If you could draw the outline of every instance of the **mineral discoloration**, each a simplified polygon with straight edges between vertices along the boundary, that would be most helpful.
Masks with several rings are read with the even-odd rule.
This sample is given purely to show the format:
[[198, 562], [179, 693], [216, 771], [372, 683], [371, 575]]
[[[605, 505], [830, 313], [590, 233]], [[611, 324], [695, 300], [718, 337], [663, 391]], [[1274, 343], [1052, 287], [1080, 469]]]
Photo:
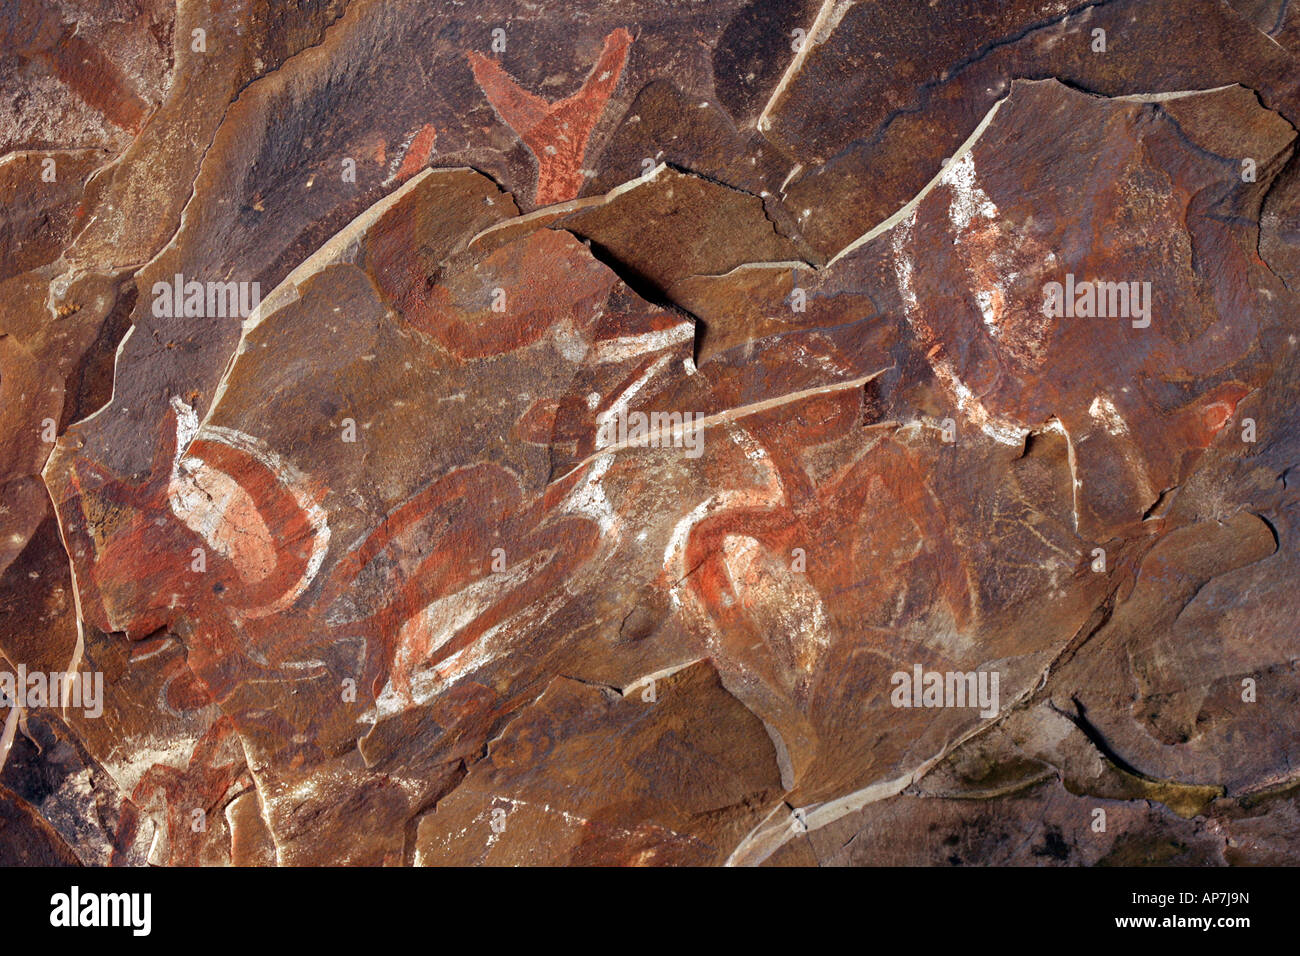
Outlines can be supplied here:
[[[76, 29], [38, 6], [9, 18], [0, 171], [8, 216], [0, 237], [0, 670], [103, 676], [104, 708], [7, 707], [0, 724], [0, 861], [105, 865], [586, 865], [1271, 863], [1300, 861], [1295, 792], [1297, 309], [1296, 11], [1268, 24], [1217, 1], [941, 5], [577, 2], [566, 16], [508, 0], [403, 7], [361, 0], [266, 15], [263, 3], [88, 11]], [[164, 315], [149, 291], [176, 276], [271, 290], [246, 317]], [[996, 707], [891, 703], [895, 673], [998, 676]], [[1142, 289], [1141, 308], [1044, 308], [1046, 291], [1079, 281]], [[1090, 52], [1091, 30], [1106, 29], [1112, 50]], [[186, 40], [206, 23], [206, 52]]]

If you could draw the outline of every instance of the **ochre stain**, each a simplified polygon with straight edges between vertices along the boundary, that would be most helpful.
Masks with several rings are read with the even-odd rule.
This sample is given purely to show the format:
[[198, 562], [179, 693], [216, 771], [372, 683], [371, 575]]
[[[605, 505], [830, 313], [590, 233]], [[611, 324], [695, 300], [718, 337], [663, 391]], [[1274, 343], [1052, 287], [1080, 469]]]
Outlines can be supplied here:
[[425, 124], [412, 140], [403, 158], [395, 178], [401, 180], [420, 170], [428, 161], [437, 137], [437, 132], [433, 124]]

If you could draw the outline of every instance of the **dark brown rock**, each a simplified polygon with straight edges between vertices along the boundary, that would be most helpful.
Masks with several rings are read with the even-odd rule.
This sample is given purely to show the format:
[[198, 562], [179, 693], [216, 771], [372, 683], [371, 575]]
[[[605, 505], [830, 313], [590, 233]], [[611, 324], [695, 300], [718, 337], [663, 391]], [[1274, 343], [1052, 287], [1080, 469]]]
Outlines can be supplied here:
[[115, 865], [1102, 865], [1295, 863], [1297, 332], [1297, 15], [1279, 2], [914, 4], [725, 2], [544, 5], [251, 2], [112, 6], [27, 7], [4, 20], [0, 168], [0, 674], [72, 672], [104, 681], [99, 702], [30, 698], [0, 710], [0, 860]]

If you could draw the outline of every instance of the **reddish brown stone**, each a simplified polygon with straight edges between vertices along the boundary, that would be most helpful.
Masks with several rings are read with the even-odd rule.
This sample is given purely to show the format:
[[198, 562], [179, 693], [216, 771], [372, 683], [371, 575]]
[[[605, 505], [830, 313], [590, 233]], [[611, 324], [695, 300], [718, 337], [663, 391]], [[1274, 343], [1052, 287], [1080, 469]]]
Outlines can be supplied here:
[[[103, 676], [101, 710], [46, 699], [0, 710], [0, 857], [7, 861], [134, 865], [1230, 864], [1295, 862], [1296, 379], [1296, 12], [1272, 1], [944, 4], [580, 2], [564, 15], [507, 0], [398, 7], [378, 1], [276, 4], [81, 5], [78, 21], [36, 5], [4, 28], [0, 252], [0, 669]], [[917, 670], [998, 680], [996, 702], [902, 707], [897, 687]], [[245, 315], [177, 315], [156, 306], [178, 281], [259, 288]], [[1134, 282], [1103, 316], [1043, 309], [1050, 288]]]

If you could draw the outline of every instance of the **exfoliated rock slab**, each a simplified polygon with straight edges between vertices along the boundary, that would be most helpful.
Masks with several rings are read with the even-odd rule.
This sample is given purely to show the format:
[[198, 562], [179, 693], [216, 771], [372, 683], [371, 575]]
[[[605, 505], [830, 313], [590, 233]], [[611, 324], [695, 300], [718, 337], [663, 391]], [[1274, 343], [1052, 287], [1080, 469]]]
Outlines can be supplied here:
[[1030, 865], [1171, 866], [1292, 865], [1296, 862], [1294, 786], [1237, 801], [1217, 791], [1139, 777], [1117, 767], [1065, 717], [1018, 711], [1005, 723], [958, 748], [903, 795], [873, 804], [813, 832], [799, 833], [766, 860], [764, 865]]
[[1244, 810], [1222, 823], [1227, 845], [1224, 854], [1230, 865], [1287, 866], [1300, 866], [1300, 812], [1294, 785], [1257, 802], [1247, 802]]
[[[611, 689], [559, 677], [488, 746], [488, 754], [435, 810], [420, 820], [416, 861], [419, 865], [703, 865], [724, 863], [732, 845], [779, 796], [781, 781], [773, 748], [762, 723], [723, 688], [714, 669], [701, 662], [658, 680], [651, 695], [636, 687], [624, 696]], [[538, 831], [548, 834], [544, 843], [536, 841]]]
[[80, 862], [61, 838], [36, 810], [7, 788], [0, 787], [0, 864], [7, 867], [20, 866], [77, 866]]
[[[111, 776], [82, 748], [79, 738], [63, 720], [57, 708], [27, 706], [20, 711], [0, 779], [0, 787], [8, 788], [17, 800], [31, 807], [81, 865], [106, 866], [113, 864], [144, 865], [154, 831], [150, 826], [129, 834], [120, 826], [127, 801]], [[6, 669], [12, 673], [16, 666], [5, 660]], [[35, 845], [44, 847], [49, 842], [43, 837]]]
[[657, 166], [643, 178], [608, 194], [604, 203], [587, 207], [557, 221], [551, 228], [564, 228], [591, 242], [600, 255], [613, 258], [636, 290], [657, 298], [676, 281], [690, 275], [720, 275], [748, 262], [797, 259], [797, 246], [780, 233], [764, 213], [762, 199], [665, 166]]
[[1021, 791], [1047, 779], [1059, 780], [1070, 793], [1108, 800], [1158, 802], [1183, 819], [1194, 819], [1222, 809], [1225, 787], [1156, 777], [1128, 764], [1097, 731], [1085, 708], [1073, 701], [1058, 706], [1045, 691], [1036, 695], [1032, 702], [1017, 708], [995, 727], [960, 744], [908, 789], [908, 793], [929, 797], [986, 800]]
[[[795, 213], [803, 237], [828, 257], [905, 204], [942, 166], [1017, 78], [1057, 78], [1075, 88], [1108, 96], [1202, 90], [1238, 83], [1259, 92], [1266, 106], [1298, 121], [1294, 56], [1224, 3], [1208, 0], [1172, 5], [1127, 0], [1099, 5], [1025, 0], [1015, 3], [926, 6], [828, 2], [809, 29], [803, 53], [793, 55], [783, 83], [764, 107], [757, 126], [796, 164], [778, 194], [781, 203]], [[1026, 151], [1013, 154], [1037, 165], [1042, 155]]]
[[[850, 325], [874, 317], [878, 309], [870, 295], [837, 282], [835, 270], [817, 271], [804, 262], [781, 263], [746, 263], [722, 275], [694, 274], [677, 280], [668, 288], [668, 297], [697, 318], [696, 360], [702, 368], [716, 356], [734, 349], [740, 354], [752, 357], [754, 341], [787, 332]], [[813, 315], [808, 312], [811, 299]]]
[[[1141, 518], [1163, 490], [1176, 486], [1199, 452], [1227, 428], [1239, 400], [1265, 381], [1274, 357], [1258, 347], [1259, 330], [1285, 322], [1283, 302], [1291, 294], [1255, 257], [1252, 225], [1217, 212], [1239, 187], [1253, 192], [1259, 184], [1241, 184], [1235, 164], [1189, 147], [1182, 131], [1144, 102], [1090, 98], [1052, 82], [1018, 83], [979, 136], [890, 231], [845, 254], [844, 263], [889, 242], [898, 300], [935, 374], [972, 424], [1012, 444], [1052, 421], [1068, 436], [1078, 483], [1076, 520], [1079, 534], [1098, 542], [1139, 532]], [[1047, 197], [1067, 192], [1088, 194], [1098, 215], [1087, 220], [1042, 212]], [[1030, 192], [1021, 188], [1019, 165], [1009, 160], [1013, 140], [1054, 159], [1037, 169]], [[1136, 179], [1149, 183], [1145, 196], [1115, 185]], [[1192, 381], [1165, 373], [1172, 363], [1194, 375]], [[1207, 271], [1219, 280], [1210, 286], [1195, 277]], [[935, 247], [952, 250], [936, 260], [926, 254]], [[1104, 155], [1120, 175], [1093, 162]], [[1042, 117], [1064, 124], [1053, 131]]]
[[[1072, 795], [1057, 782], [1044, 782], [1022, 792], [989, 800], [962, 800], [901, 796], [875, 804], [803, 837], [820, 866], [1224, 866], [1224, 837], [1205, 821], [1185, 821], [1158, 805], [1116, 802]], [[769, 862], [780, 866], [784, 854], [802, 852], [785, 848]], [[1097, 810], [1104, 813], [1105, 831], [1096, 831]]]
[[[1155, 775], [1225, 786], [1231, 794], [1263, 793], [1291, 783], [1294, 743], [1287, 716], [1296, 708], [1295, 651], [1299, 637], [1289, 584], [1296, 559], [1296, 489], [1291, 470], [1300, 456], [1300, 433], [1292, 412], [1298, 385], [1292, 335], [1281, 329], [1267, 349], [1281, 360], [1267, 387], [1243, 399], [1239, 421], [1206, 451], [1206, 460], [1184, 485], [1172, 490], [1157, 519], [1164, 533], [1145, 554], [1123, 604], [1055, 678], [1057, 699], [1081, 701], [1099, 734], [1130, 763]], [[1252, 595], [1247, 603], [1234, 599], [1241, 592]]]

